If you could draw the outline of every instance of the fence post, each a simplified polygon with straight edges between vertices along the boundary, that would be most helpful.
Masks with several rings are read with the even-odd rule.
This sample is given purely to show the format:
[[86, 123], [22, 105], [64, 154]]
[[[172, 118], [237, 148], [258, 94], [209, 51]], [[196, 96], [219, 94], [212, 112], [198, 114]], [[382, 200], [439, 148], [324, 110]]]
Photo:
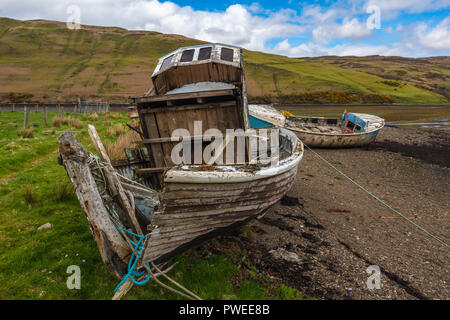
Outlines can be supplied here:
[[47, 107], [48, 106], [44, 105], [44, 112], [43, 110], [44, 114], [44, 125], [46, 128], [47, 124]]
[[62, 104], [58, 103], [58, 111], [61, 119], [63, 117], [62, 112], [61, 105]]
[[26, 104], [24, 107], [24, 128], [26, 129], [28, 125], [28, 114], [29, 110]]
[[12, 112], [15, 112], [15, 103], [13, 103], [12, 106]]
[[38, 102], [37, 104], [36, 102], [35, 108], [35, 112], [38, 112], [39, 106]]

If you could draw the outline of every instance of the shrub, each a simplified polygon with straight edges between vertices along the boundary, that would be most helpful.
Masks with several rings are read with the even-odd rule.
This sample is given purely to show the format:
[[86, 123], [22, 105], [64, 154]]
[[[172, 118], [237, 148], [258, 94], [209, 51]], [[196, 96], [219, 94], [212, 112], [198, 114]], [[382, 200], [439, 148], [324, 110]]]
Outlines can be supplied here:
[[318, 91], [314, 92], [303, 92], [290, 94], [268, 95], [249, 97], [249, 103], [261, 103], [265, 104], [269, 103], [292, 104], [343, 104], [366, 103], [393, 103], [394, 101], [390, 96], [381, 94], [363, 94], [358, 92], [348, 91]]

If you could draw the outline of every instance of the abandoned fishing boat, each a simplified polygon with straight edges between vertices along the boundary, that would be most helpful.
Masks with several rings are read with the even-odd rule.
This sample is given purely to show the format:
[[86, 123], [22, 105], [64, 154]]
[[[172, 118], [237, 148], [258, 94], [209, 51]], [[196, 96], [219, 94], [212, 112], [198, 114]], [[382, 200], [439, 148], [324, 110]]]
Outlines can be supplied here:
[[111, 161], [94, 127], [89, 126], [89, 132], [98, 155], [88, 152], [68, 131], [60, 136], [59, 161], [64, 165], [89, 222], [103, 260], [113, 274], [119, 277], [130, 274], [130, 243], [125, 236], [131, 237], [134, 257], [133, 263], [140, 271], [149, 264], [161, 265], [171, 257], [196, 244], [259, 215], [282, 198], [294, 183], [299, 163], [303, 155], [303, 145], [293, 132], [282, 128], [251, 130], [249, 119], [241, 49], [217, 43], [181, 48], [160, 59], [152, 76], [153, 88], [143, 96], [135, 98], [140, 125], [131, 128], [141, 136], [135, 147], [125, 149], [126, 159]]
[[370, 114], [344, 112], [341, 118], [309, 117], [298, 117], [294, 116], [288, 112], [280, 112], [276, 109], [267, 105], [249, 105], [249, 111], [251, 126], [257, 128], [269, 127], [274, 125], [286, 128], [294, 132], [305, 145], [312, 147], [330, 148], [359, 147], [367, 145], [375, 141], [377, 135], [384, 126], [384, 119]]

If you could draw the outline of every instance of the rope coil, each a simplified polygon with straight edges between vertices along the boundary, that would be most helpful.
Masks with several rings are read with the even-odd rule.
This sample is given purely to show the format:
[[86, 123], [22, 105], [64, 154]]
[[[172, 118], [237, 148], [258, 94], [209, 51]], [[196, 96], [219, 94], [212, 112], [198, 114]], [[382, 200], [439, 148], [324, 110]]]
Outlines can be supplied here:
[[[120, 283], [115, 287], [114, 295], [122, 285], [129, 279], [136, 285], [144, 285], [150, 280], [151, 276], [149, 272], [150, 271], [144, 270], [139, 273], [136, 269], [136, 265], [140, 258], [144, 249], [143, 241], [146, 239], [146, 236], [142, 236], [134, 233], [124, 228], [120, 228], [121, 230], [130, 234], [134, 236], [139, 240], [136, 242], [128, 238], [129, 242], [135, 247], [128, 263], [128, 272], [123, 277]], [[140, 281], [135, 278], [136, 277], [138, 278], [143, 276], [147, 271], [147, 275], [146, 278]], [[148, 270], [150, 270], [150, 265], [147, 263]]]

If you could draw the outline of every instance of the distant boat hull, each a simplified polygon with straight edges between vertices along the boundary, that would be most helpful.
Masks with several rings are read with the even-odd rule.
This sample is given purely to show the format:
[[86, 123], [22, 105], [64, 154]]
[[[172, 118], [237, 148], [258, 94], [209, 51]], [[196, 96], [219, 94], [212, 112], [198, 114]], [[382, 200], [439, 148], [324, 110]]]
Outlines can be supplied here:
[[288, 128], [292, 130], [303, 143], [311, 147], [326, 148], [339, 148], [360, 147], [368, 145], [374, 142], [380, 130], [365, 133], [345, 134], [330, 134], [307, 132], [298, 131], [293, 128]]
[[[306, 117], [298, 117], [291, 115], [286, 115], [280, 112], [276, 109], [267, 105], [249, 105], [250, 123], [253, 128], [261, 128], [273, 126], [282, 127], [295, 133], [300, 140], [307, 146], [319, 148], [341, 148], [360, 147], [368, 145], [374, 141], [380, 131], [384, 126], [384, 120], [377, 116], [359, 113], [348, 113], [344, 112], [342, 118]], [[351, 130], [346, 126], [349, 124], [353, 124]]]

